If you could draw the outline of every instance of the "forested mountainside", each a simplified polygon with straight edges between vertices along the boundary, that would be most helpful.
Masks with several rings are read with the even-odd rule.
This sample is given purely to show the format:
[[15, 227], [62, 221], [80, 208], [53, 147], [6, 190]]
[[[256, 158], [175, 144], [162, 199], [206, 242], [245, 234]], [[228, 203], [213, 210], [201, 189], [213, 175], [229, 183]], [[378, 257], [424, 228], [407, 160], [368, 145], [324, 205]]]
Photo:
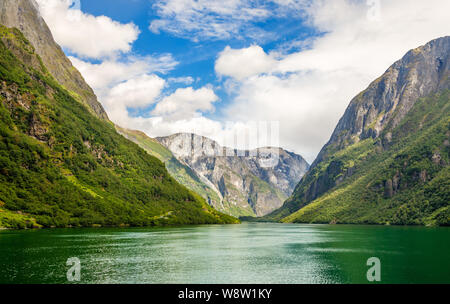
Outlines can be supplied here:
[[450, 49], [450, 36], [434, 40], [423, 46], [408, 52], [404, 57], [389, 68], [384, 75], [373, 82], [368, 88], [353, 99], [329, 141], [322, 150], [310, 170], [297, 186], [293, 194], [280, 209], [264, 219], [287, 222], [330, 223], [408, 224], [427, 225], [448, 225], [450, 221], [450, 173], [449, 169], [450, 137], [449, 61]]
[[134, 226], [180, 224], [235, 223], [236, 219], [218, 212], [208, 205], [205, 200], [177, 183], [168, 173], [163, 163], [117, 133], [112, 123], [95, 115], [71, 92], [57, 82], [31, 44], [18, 29], [10, 29], [0, 25], [0, 227], [18, 228], [33, 227], [48, 227], [130, 225]]
[[91, 88], [85, 81], [77, 69], [75, 69], [70, 61], [65, 55], [61, 48], [54, 40], [52, 34], [44, 20], [40, 15], [37, 3], [33, 0], [0, 0], [0, 24], [10, 28], [16, 28], [20, 30], [26, 38], [34, 47], [36, 54], [40, 56], [45, 66], [50, 73], [58, 82], [62, 86], [78, 101], [86, 105], [89, 110], [99, 118], [107, 120], [107, 115]]
[[[210, 190], [201, 192], [216, 209], [235, 216], [261, 216], [267, 214], [281, 206], [285, 199], [291, 195], [295, 186], [308, 169], [310, 165], [300, 156], [280, 148], [266, 149], [262, 148], [255, 151], [240, 151], [239, 156], [237, 150], [233, 150], [234, 156], [225, 156], [226, 149], [214, 141], [205, 137], [186, 133], [182, 133], [155, 139], [174, 154], [179, 163], [186, 167], [191, 169], [201, 183], [207, 185]], [[273, 166], [263, 166], [262, 162], [267, 155], [275, 151], [278, 155], [278, 162]], [[177, 166], [169, 163], [168, 167], [172, 166], [175, 169], [169, 171], [184, 171]], [[190, 186], [179, 179], [179, 181], [189, 187]], [[194, 145], [196, 149], [191, 149]], [[179, 175], [175, 172], [174, 176]]]
[[[221, 207], [212, 202], [221, 202], [221, 196], [208, 181], [203, 180], [187, 165], [181, 162], [174, 156], [172, 152], [161, 144], [155, 139], [149, 137], [144, 133], [139, 131], [131, 130], [115, 126], [119, 133], [137, 144], [151, 155], [155, 156], [165, 164], [168, 171], [172, 177], [180, 183], [201, 196], [211, 204], [216, 207]], [[221, 209], [217, 209], [227, 214], [227, 210]]]

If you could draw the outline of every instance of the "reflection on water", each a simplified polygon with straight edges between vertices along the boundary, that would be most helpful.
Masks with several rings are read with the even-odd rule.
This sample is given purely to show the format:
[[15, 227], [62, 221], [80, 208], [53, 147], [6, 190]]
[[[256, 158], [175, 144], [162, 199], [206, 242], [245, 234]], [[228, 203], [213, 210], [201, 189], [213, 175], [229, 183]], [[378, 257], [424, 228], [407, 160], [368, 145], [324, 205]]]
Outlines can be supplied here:
[[450, 246], [450, 229], [445, 228], [304, 225], [254, 223], [248, 224], [224, 226], [203, 226], [172, 228], [73, 229], [30, 231], [0, 231], [0, 283], [66, 283], [66, 259], [77, 256], [81, 261], [81, 283], [366, 283], [367, 259], [373, 256], [380, 258], [382, 265], [382, 283], [432, 283], [450, 283], [450, 263], [448, 257]]

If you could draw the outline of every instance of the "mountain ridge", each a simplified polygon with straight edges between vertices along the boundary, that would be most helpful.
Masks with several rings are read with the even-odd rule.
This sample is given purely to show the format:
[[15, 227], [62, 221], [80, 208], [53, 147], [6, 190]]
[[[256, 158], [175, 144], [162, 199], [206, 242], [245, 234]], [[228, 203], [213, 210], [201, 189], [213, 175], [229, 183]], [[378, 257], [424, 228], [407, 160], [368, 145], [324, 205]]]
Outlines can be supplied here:
[[[426, 189], [438, 180], [444, 182], [448, 173], [448, 136], [450, 132], [444, 131], [449, 114], [448, 107], [450, 36], [445, 36], [431, 41], [425, 45], [409, 51], [404, 57], [392, 65], [387, 71], [353, 99], [339, 122], [328, 143], [324, 146], [308, 172], [297, 186], [291, 198], [281, 207], [266, 218], [278, 221], [369, 223], [421, 224], [448, 223], [448, 202], [443, 204], [449, 193], [443, 189], [439, 190], [439, 197], [431, 197]], [[356, 193], [360, 194], [360, 200], [369, 204], [376, 203], [371, 209], [358, 203]], [[416, 210], [408, 216], [398, 215], [400, 211], [409, 209]], [[412, 202], [418, 199], [435, 205], [431, 207], [421, 206], [422, 202]], [[380, 214], [367, 215], [378, 209]], [[392, 155], [397, 155], [398, 159], [391, 159]], [[392, 210], [382, 209], [389, 205]], [[403, 168], [398, 160], [403, 159]], [[318, 216], [313, 216], [315, 207]], [[423, 138], [422, 134], [428, 134], [428, 138]], [[358, 185], [357, 176], [362, 180]], [[308, 217], [303, 213], [309, 210]], [[441, 160], [436, 164], [436, 157]], [[365, 177], [363, 169], [368, 173]], [[349, 213], [353, 208], [354, 214]], [[369, 174], [373, 180], [368, 179]]]
[[188, 165], [181, 162], [173, 155], [171, 151], [162, 145], [155, 139], [151, 138], [141, 131], [131, 130], [117, 126], [116, 127], [119, 133], [140, 146], [150, 154], [161, 160], [165, 165], [172, 177], [180, 183], [201, 196], [211, 204], [211, 201], [221, 201], [222, 198], [220, 192], [218, 193], [214, 186], [207, 181], [201, 179]]
[[84, 79], [80, 72], [74, 68], [71, 62], [65, 55], [60, 46], [56, 43], [50, 30], [40, 14], [38, 4], [33, 0], [2, 0], [0, 3], [0, 23], [10, 28], [14, 27], [20, 30], [27, 39], [33, 46], [46, 67], [55, 79], [71, 93], [80, 102], [85, 105], [95, 116], [108, 121], [108, 117], [103, 107], [98, 101], [94, 92]]
[[37, 53], [35, 48], [17, 28], [9, 28], [0, 24], [0, 227], [13, 228], [62, 227], [131, 226], [237, 223], [237, 219], [216, 211], [197, 195], [179, 184], [169, 175], [163, 163], [117, 133], [111, 122], [94, 114], [78, 99], [55, 79]]
[[[385, 73], [376, 80], [370, 84], [368, 88], [356, 96], [350, 103], [343, 116], [336, 127], [329, 141], [321, 150], [312, 167], [317, 163], [321, 161], [328, 146], [337, 142], [341, 143], [349, 139], [349, 135], [357, 135], [362, 139], [379, 135], [383, 128], [383, 121], [389, 121], [395, 113], [392, 127], [395, 127], [412, 107], [418, 98], [428, 95], [433, 90], [440, 89], [441, 83], [435, 80], [435, 87], [429, 86], [424, 88], [429, 92], [419, 92], [423, 89], [417, 86], [418, 78], [427, 76], [416, 74], [417, 70], [421, 71], [420, 66], [413, 69], [405, 69], [417, 56], [424, 53], [425, 49], [432, 51], [438, 49], [448, 49], [448, 43], [450, 36], [435, 39], [422, 46], [418, 47], [407, 52], [403, 57], [388, 68]], [[429, 54], [429, 57], [419, 63], [427, 66], [427, 64], [436, 69], [437, 72], [430, 77], [436, 78], [444, 71], [448, 70], [448, 60], [442, 62], [441, 59], [449, 56], [442, 50], [440, 54]], [[401, 81], [400, 89], [384, 90], [381, 102], [372, 101], [371, 108], [364, 109], [364, 115], [353, 108], [358, 106], [359, 102], [369, 94], [368, 98], [377, 99], [377, 90], [383, 90], [383, 86], [395, 87], [394, 81]], [[355, 126], [348, 126], [348, 122], [357, 120]], [[352, 129], [350, 134], [346, 134], [342, 137], [342, 132], [348, 131], [349, 128]], [[393, 112], [404, 104], [404, 107], [396, 113]], [[410, 84], [416, 82], [414, 87], [407, 87], [408, 83]], [[436, 47], [436, 44], [446, 44], [446, 46]], [[434, 57], [438, 62], [432, 62]], [[409, 76], [415, 79], [407, 78]]]
[[[217, 209], [225, 212], [233, 210], [235, 216], [248, 216], [263, 215], [278, 207], [292, 192], [295, 186], [309, 166], [309, 165], [301, 156], [278, 147], [268, 147], [251, 150], [240, 150], [223, 147], [215, 141], [208, 138], [191, 133], [178, 133], [165, 137], [156, 137], [158, 141], [172, 152], [180, 162], [191, 168], [206, 183], [214, 186], [215, 192], [220, 194], [221, 202], [210, 200], [210, 204]], [[279, 155], [276, 165], [271, 167], [271, 154]], [[264, 162], [270, 162], [266, 169]]]

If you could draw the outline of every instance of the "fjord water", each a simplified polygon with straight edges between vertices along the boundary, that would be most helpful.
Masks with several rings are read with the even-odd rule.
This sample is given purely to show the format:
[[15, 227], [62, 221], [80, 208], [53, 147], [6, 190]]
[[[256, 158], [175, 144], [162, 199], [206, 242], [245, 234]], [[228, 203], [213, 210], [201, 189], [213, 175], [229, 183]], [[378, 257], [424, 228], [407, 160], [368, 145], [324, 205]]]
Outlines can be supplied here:
[[450, 283], [450, 229], [443, 228], [371, 226], [306, 225], [261, 223], [245, 223], [241, 225], [181, 227], [167, 228], [87, 229], [66, 229], [0, 232], [0, 283], [67, 283], [66, 273], [69, 268], [66, 264], [67, 258], [76, 257], [81, 260], [81, 283], [367, 283], [366, 273], [369, 268], [366, 263], [370, 257], [378, 257], [381, 262], [381, 283]]

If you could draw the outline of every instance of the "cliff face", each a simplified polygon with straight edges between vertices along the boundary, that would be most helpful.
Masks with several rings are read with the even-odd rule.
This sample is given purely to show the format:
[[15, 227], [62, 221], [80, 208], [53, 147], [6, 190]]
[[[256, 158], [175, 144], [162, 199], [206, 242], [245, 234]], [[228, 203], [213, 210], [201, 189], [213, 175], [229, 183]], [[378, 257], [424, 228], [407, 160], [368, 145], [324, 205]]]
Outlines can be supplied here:
[[[400, 60], [393, 64], [381, 77], [376, 80], [364, 91], [352, 100], [344, 115], [339, 122], [329, 141], [322, 150], [313, 166], [326, 158], [331, 152], [342, 149], [356, 142], [369, 138], [378, 138], [387, 127], [395, 129], [420, 98], [427, 96], [434, 92], [448, 88], [448, 81], [450, 37], [434, 40], [425, 45], [410, 51]], [[387, 135], [383, 140], [389, 141], [390, 134]]]
[[54, 78], [68, 90], [75, 94], [76, 99], [87, 106], [91, 110], [93, 114], [102, 119], [108, 120], [107, 115], [91, 88], [87, 84], [80, 73], [73, 67], [70, 61], [54, 40], [50, 30], [43, 19], [40, 15], [38, 5], [34, 0], [0, 0], [0, 23], [8, 27], [14, 27], [20, 30], [26, 38], [34, 47], [36, 52], [41, 58], [44, 64]]
[[[419, 197], [423, 200], [428, 201], [447, 197], [448, 193], [440, 191], [436, 197], [430, 199], [424, 191], [428, 187], [448, 175], [448, 138], [449, 134], [447, 122], [449, 115], [448, 108], [450, 37], [443, 37], [411, 51], [387, 70], [384, 75], [373, 82], [368, 88], [353, 99], [328, 142], [324, 147], [309, 171], [297, 186], [292, 197], [278, 210], [269, 216], [271, 219], [292, 221], [345, 222], [376, 222], [415, 223], [422, 224], [435, 221], [425, 217], [430, 215], [431, 210], [440, 214], [447, 214], [448, 204], [436, 203], [435, 209], [422, 206], [409, 206], [408, 208], [420, 210], [420, 214], [410, 215], [399, 220], [400, 199], [405, 200], [417, 201]], [[376, 210], [382, 206], [386, 207], [379, 214], [375, 216]], [[365, 207], [359, 206], [359, 202], [365, 203]], [[308, 216], [303, 215], [308, 210]], [[320, 211], [316, 210], [320, 204]], [[372, 208], [366, 207], [375, 204]], [[340, 198], [342, 204], [338, 204]]]
[[[210, 204], [217, 209], [235, 215], [264, 215], [280, 207], [283, 202], [292, 192], [296, 184], [308, 169], [309, 165], [302, 157], [279, 148], [269, 149], [260, 149], [252, 151], [241, 151], [226, 149], [211, 139], [193, 134], [178, 134], [167, 137], [157, 138], [159, 142], [170, 150], [180, 162], [187, 165], [198, 175], [200, 179], [217, 193], [219, 200], [209, 197]], [[271, 164], [271, 153], [278, 154], [278, 160]]]

